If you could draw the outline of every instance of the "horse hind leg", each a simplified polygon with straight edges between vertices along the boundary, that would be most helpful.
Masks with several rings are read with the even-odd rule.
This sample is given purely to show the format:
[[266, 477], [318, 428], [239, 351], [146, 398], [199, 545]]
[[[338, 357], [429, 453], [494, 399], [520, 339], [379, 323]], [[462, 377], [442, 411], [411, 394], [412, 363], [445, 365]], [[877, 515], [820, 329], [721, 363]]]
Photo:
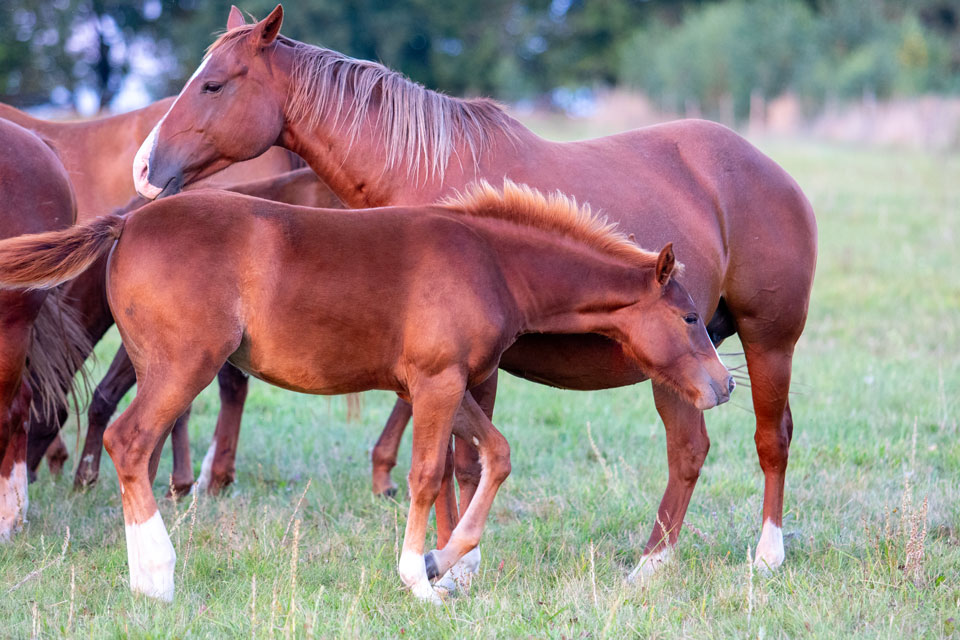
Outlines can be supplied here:
[[8, 541], [14, 533], [20, 530], [25, 522], [29, 504], [26, 456], [27, 452], [27, 437], [26, 422], [29, 415], [32, 395], [29, 384], [23, 380], [6, 415], [0, 417], [0, 429], [5, 432], [6, 445], [0, 459], [0, 542]]
[[755, 442], [761, 468], [764, 475], [764, 491], [761, 535], [755, 551], [754, 564], [761, 568], [776, 569], [785, 559], [782, 531], [782, 522], [785, 476], [793, 430], [793, 424], [788, 397], [790, 383], [792, 359], [792, 344], [777, 349], [759, 348], [747, 342], [744, 346], [751, 383], [754, 409], [756, 420]]
[[706, 431], [703, 413], [678, 396], [671, 390], [655, 383], [653, 387], [655, 404], [665, 426], [668, 467], [668, 480], [666, 489], [659, 505], [653, 528], [640, 561], [627, 577], [629, 582], [641, 582], [656, 572], [658, 568], [670, 558], [679, 535], [683, 520], [710, 446], [710, 441]]

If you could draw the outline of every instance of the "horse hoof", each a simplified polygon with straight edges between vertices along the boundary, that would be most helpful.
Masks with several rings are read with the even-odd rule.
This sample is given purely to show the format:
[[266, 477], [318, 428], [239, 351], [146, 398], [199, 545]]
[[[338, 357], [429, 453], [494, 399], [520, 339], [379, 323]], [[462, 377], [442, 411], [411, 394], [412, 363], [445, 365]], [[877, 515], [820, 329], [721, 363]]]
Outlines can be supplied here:
[[380, 497], [394, 499], [396, 498], [398, 491], [397, 487], [393, 486], [386, 489], [381, 492], [374, 494]]
[[435, 580], [440, 575], [438, 569], [434, 553], [433, 550], [424, 556], [424, 560], [427, 578], [431, 582]]
[[660, 568], [664, 564], [672, 557], [672, 547], [665, 547], [660, 550], [650, 554], [643, 554], [640, 562], [627, 577], [627, 582], [633, 584], [643, 584], [653, 576]]

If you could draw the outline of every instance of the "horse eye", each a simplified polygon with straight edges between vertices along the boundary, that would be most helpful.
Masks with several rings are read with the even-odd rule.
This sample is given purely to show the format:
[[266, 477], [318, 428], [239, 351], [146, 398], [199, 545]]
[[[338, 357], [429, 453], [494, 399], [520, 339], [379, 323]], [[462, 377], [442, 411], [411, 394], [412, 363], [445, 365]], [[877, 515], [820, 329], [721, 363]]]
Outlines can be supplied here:
[[698, 315], [695, 313], [689, 313], [684, 317], [684, 321], [688, 324], [692, 325], [698, 323]]
[[204, 93], [218, 93], [223, 87], [222, 83], [209, 81], [204, 84], [202, 89]]

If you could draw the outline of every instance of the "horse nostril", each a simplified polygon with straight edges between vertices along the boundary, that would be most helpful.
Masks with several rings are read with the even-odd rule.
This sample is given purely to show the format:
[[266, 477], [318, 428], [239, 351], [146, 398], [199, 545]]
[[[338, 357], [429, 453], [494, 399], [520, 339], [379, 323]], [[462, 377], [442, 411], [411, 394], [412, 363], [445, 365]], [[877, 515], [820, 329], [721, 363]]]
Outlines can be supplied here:
[[732, 376], [728, 378], [728, 392], [731, 393], [733, 392], [736, 386], [736, 382]]

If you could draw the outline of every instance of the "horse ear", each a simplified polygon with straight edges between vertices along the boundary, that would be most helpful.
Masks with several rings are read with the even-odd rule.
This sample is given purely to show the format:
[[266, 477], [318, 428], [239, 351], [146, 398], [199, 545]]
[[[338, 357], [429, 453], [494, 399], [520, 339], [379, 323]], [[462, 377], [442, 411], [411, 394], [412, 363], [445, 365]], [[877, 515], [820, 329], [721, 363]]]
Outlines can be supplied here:
[[251, 33], [251, 38], [254, 46], [258, 48], [267, 46], [273, 43], [279, 33], [283, 17], [283, 12], [282, 5], [278, 4], [274, 10], [264, 19], [260, 21]]
[[662, 286], [666, 285], [673, 273], [676, 263], [671, 241], [671, 243], [666, 244], [661, 251], [658, 257], [655, 269], [655, 276], [658, 284]]
[[231, 30], [241, 26], [244, 26], [246, 23], [241, 11], [235, 6], [231, 6], [230, 12], [228, 17], [227, 26], [227, 30]]

